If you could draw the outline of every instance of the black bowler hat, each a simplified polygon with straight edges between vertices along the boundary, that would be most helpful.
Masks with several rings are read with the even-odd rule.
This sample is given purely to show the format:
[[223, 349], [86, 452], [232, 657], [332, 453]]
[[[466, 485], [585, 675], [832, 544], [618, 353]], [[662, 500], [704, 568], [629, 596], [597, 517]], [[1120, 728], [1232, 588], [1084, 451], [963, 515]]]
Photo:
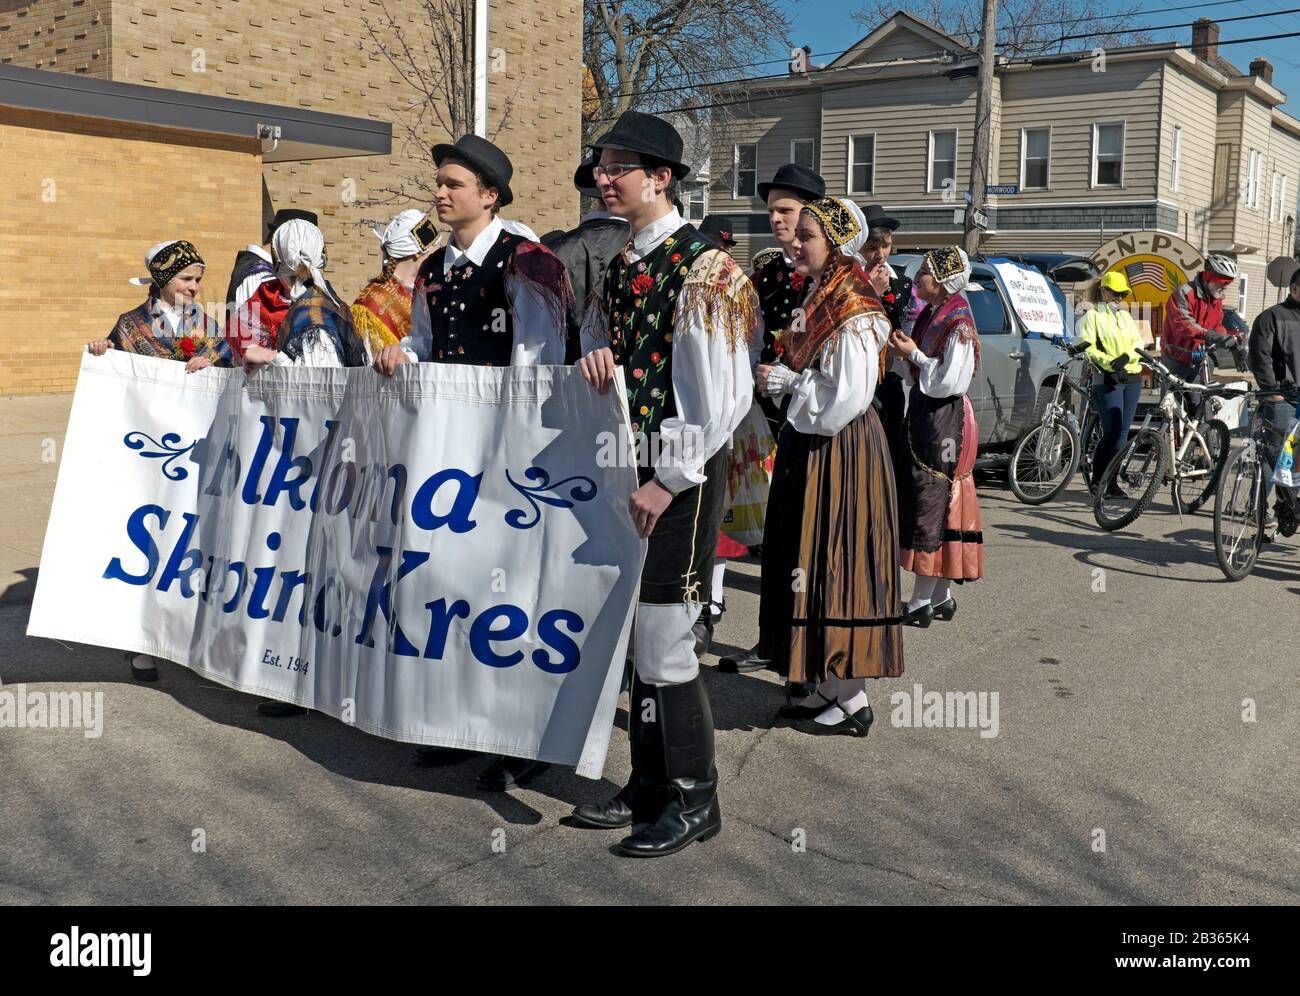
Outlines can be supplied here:
[[504, 152], [494, 144], [479, 136], [469, 134], [461, 137], [453, 144], [442, 143], [432, 147], [432, 156], [436, 165], [440, 166], [444, 159], [451, 157], [461, 160], [481, 176], [484, 182], [498, 190], [498, 208], [510, 204], [514, 197], [508, 185], [513, 173], [512, 164]]
[[703, 219], [697, 229], [701, 234], [711, 238], [727, 247], [737, 245], [737, 240], [733, 237], [731, 223], [722, 215], [710, 214]]
[[578, 166], [573, 176], [573, 182], [576, 189], [583, 195], [599, 199], [601, 195], [593, 173], [593, 169], [598, 157], [593, 153]]
[[892, 231], [897, 230], [900, 226], [901, 222], [885, 214], [884, 209], [878, 204], [867, 205], [864, 211], [865, 222], [868, 229], [880, 227], [886, 228]]
[[685, 177], [691, 170], [683, 161], [683, 141], [679, 133], [668, 121], [654, 115], [636, 111], [626, 111], [617, 120], [612, 129], [590, 146], [597, 156], [603, 148], [625, 149], [653, 158], [669, 166], [677, 180]]
[[765, 200], [773, 188], [788, 189], [810, 200], [815, 200], [825, 196], [826, 187], [824, 179], [812, 170], [795, 163], [787, 163], [780, 167], [770, 182], [760, 183], [757, 188], [759, 196]]
[[311, 211], [296, 209], [281, 209], [277, 210], [267, 228], [266, 241], [270, 241], [275, 231], [282, 225], [291, 220], [304, 220], [314, 225], [318, 225], [318, 215]]

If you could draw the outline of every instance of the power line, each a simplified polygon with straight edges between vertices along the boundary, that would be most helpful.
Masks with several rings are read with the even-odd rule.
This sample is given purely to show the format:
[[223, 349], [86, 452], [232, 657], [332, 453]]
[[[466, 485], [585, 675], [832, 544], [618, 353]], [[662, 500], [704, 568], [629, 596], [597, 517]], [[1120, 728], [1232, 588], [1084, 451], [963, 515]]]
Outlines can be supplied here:
[[[1069, 35], [1063, 35], [1048, 44], [1054, 44], [1067, 40], [1086, 39], [1106, 35], [1129, 34], [1136, 30], [1151, 31], [1163, 31], [1196, 26], [1197, 21], [1184, 23], [1155, 25], [1143, 25], [1137, 29], [1130, 27], [1108, 30], [1101, 30]], [[1300, 13], [1300, 7], [1288, 10], [1273, 11], [1265, 13], [1253, 13], [1231, 17], [1215, 18], [1216, 23], [1224, 23], [1262, 18], [1269, 19], [1272, 14], [1293, 14]]]

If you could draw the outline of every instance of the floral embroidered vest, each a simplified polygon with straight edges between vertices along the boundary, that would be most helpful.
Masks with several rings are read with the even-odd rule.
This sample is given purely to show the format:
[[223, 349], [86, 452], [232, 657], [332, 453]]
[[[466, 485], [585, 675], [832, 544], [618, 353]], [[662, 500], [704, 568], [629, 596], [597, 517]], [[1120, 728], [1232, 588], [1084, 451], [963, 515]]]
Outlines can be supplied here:
[[430, 256], [421, 266], [415, 291], [426, 295], [432, 330], [431, 362], [494, 366], [510, 366], [513, 346], [513, 320], [504, 278], [512, 256], [523, 240], [507, 231], [503, 233], [488, 252], [481, 267], [470, 261], [452, 268], [444, 279], [445, 246]]
[[758, 295], [764, 324], [764, 345], [759, 362], [771, 364], [784, 353], [783, 337], [790, 324], [794, 312], [800, 305], [806, 289], [806, 278], [793, 269], [779, 248], [769, 248], [758, 253], [752, 260], [753, 268], [751, 279]]
[[608, 318], [610, 344], [616, 364], [623, 365], [633, 433], [644, 432], [648, 438], [657, 431], [662, 420], [676, 414], [672, 380], [672, 357], [675, 307], [690, 268], [704, 252], [713, 249], [692, 226], [686, 223], [643, 259], [629, 264], [621, 253], [611, 261], [604, 278], [604, 311]]

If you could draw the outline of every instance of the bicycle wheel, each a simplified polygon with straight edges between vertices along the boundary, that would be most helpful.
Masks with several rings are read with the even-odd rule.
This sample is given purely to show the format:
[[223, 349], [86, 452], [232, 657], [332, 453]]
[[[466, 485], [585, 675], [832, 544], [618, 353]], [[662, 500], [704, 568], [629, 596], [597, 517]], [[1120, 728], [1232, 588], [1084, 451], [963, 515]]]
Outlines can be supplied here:
[[1085, 484], [1092, 486], [1093, 457], [1101, 436], [1101, 429], [1099, 420], [1093, 411], [1089, 410], [1079, 434], [1081, 443], [1080, 447], [1081, 455], [1079, 468]]
[[1223, 572], [1230, 581], [1239, 581], [1251, 573], [1263, 543], [1265, 506], [1269, 489], [1264, 477], [1264, 469], [1255, 455], [1243, 447], [1233, 453], [1220, 473], [1217, 486], [1213, 520], [1216, 557]]
[[1137, 433], [1111, 461], [1095, 491], [1093, 508], [1096, 521], [1103, 530], [1112, 531], [1130, 524], [1148, 508], [1163, 480], [1168, 457], [1162, 436], [1156, 430], [1148, 428]]
[[1211, 420], [1198, 427], [1202, 438], [1193, 440], [1178, 469], [1179, 473], [1170, 487], [1176, 508], [1180, 507], [1189, 513], [1196, 513], [1215, 495], [1219, 476], [1227, 458], [1229, 447], [1229, 436], [1226, 426], [1219, 420]]
[[1019, 501], [1029, 505], [1040, 505], [1053, 499], [1065, 489], [1073, 477], [1079, 461], [1080, 449], [1077, 431], [1067, 419], [1053, 418], [1034, 427], [1022, 436], [1013, 452], [1009, 466], [1008, 481], [1010, 488]]

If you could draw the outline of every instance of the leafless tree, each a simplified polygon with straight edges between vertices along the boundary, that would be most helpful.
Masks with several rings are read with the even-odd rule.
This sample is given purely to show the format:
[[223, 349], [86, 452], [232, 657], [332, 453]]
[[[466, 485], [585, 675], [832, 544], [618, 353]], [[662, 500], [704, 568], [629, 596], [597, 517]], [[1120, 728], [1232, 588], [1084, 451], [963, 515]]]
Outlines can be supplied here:
[[[361, 50], [388, 64], [402, 79], [407, 89], [393, 101], [395, 142], [402, 157], [416, 162], [427, 158], [432, 144], [453, 140], [474, 130], [474, 0], [419, 0], [422, 17], [410, 18], [407, 10], [394, 11], [385, 0], [379, 0], [377, 14], [362, 12], [364, 36], [357, 44]], [[392, 185], [377, 188], [373, 197], [357, 202], [367, 207], [398, 202], [431, 205], [435, 196], [432, 169], [416, 171], [414, 175], [394, 177]], [[508, 125], [514, 105], [514, 93], [503, 100], [501, 113], [488, 123], [488, 139], [494, 139]]]
[[[655, 113], [677, 110], [690, 114], [709, 110], [711, 87], [721, 82], [747, 77], [784, 73], [790, 51], [788, 5], [772, 0], [584, 0], [584, 63], [590, 75], [583, 105], [583, 139], [585, 144], [609, 128], [619, 115], [630, 108]], [[715, 129], [728, 118], [727, 108], [713, 108], [708, 117]]]
[[[1154, 40], [1152, 33], [1139, 27], [1128, 27], [1142, 7], [1136, 3], [1104, 12], [1088, 0], [999, 0], [997, 50], [1000, 55], [1012, 58], [1088, 50], [1098, 46], [1106, 48], [1148, 43]], [[983, 0], [922, 0], [908, 6], [907, 12], [929, 23], [973, 49], [978, 48]], [[851, 16], [869, 32], [900, 10], [897, 0], [870, 0]], [[1121, 34], [1108, 33], [1123, 28]]]

